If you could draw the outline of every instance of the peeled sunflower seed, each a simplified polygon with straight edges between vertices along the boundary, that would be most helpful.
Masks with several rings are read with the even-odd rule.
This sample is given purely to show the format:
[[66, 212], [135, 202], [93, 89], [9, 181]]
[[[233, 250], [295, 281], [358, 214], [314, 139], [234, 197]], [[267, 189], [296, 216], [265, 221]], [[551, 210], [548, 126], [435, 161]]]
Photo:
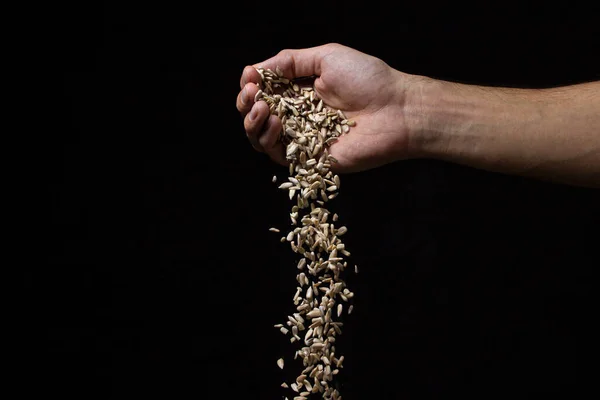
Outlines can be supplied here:
[[[346, 233], [347, 227], [336, 228], [333, 224], [338, 221], [338, 215], [326, 209], [325, 205], [339, 194], [340, 177], [332, 173], [331, 168], [338, 161], [329, 154], [329, 147], [334, 144], [341, 135], [348, 134], [355, 123], [347, 118], [341, 110], [332, 109], [317, 94], [311, 85], [284, 78], [282, 69], [273, 70], [258, 68], [261, 79], [260, 90], [255, 99], [267, 102], [271, 113], [280, 117], [283, 127], [278, 137], [285, 148], [286, 159], [289, 163], [287, 181], [279, 185], [279, 189], [288, 191], [289, 199], [293, 201], [290, 217], [293, 226], [280, 240], [288, 243], [299, 259], [295, 265], [298, 271], [296, 293], [293, 297], [294, 306], [297, 311], [288, 317], [284, 324], [275, 325], [285, 334], [291, 333], [290, 342], [300, 346], [293, 358], [302, 362], [302, 372], [290, 387], [296, 392], [294, 400], [305, 400], [312, 393], [320, 393], [326, 400], [341, 400], [341, 396], [331, 383], [341, 367], [342, 356], [337, 358], [335, 345], [338, 341], [342, 324], [337, 318], [342, 318], [343, 304], [355, 295], [347, 287], [341, 276], [347, 266], [345, 258], [351, 256], [340, 237]], [[283, 358], [276, 363], [283, 369]], [[351, 313], [353, 306], [349, 305], [347, 314]], [[271, 181], [278, 181], [275, 175]]]

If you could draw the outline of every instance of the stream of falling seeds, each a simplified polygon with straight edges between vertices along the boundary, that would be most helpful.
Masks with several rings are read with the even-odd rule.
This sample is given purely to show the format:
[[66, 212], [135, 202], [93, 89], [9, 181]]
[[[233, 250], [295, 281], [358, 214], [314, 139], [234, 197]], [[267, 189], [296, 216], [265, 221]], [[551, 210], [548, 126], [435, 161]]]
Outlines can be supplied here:
[[[292, 251], [298, 255], [297, 289], [292, 299], [297, 311], [287, 317], [284, 323], [274, 325], [285, 335], [289, 335], [290, 342], [298, 344], [294, 359], [302, 362], [303, 369], [292, 384], [284, 383], [280, 386], [294, 391], [293, 400], [307, 399], [311, 394], [320, 395], [322, 399], [341, 400], [342, 396], [333, 383], [335, 377], [343, 367], [344, 356], [336, 353], [335, 342], [342, 333], [343, 324], [341, 320], [345, 306], [352, 302], [354, 294], [347, 287], [341, 275], [349, 265], [345, 258], [351, 255], [340, 238], [348, 231], [345, 226], [337, 226], [338, 215], [327, 209], [327, 204], [339, 194], [340, 178], [329, 169], [337, 160], [329, 154], [328, 148], [340, 136], [349, 132], [351, 127], [355, 125], [354, 121], [348, 120], [342, 111], [331, 109], [319, 99], [312, 86], [300, 86], [297, 82], [286, 79], [279, 67], [275, 71], [259, 68], [258, 71], [262, 79], [254, 101], [263, 100], [269, 105], [270, 112], [281, 119], [283, 126], [280, 138], [286, 149], [286, 157], [290, 164], [288, 180], [278, 185], [279, 189], [287, 191], [294, 204], [289, 215], [292, 228], [281, 238], [281, 242], [288, 242]], [[277, 361], [278, 366], [283, 370], [284, 362], [282, 358]], [[351, 304], [347, 309], [348, 315], [352, 310]], [[275, 228], [270, 228], [274, 232], [281, 232]]]

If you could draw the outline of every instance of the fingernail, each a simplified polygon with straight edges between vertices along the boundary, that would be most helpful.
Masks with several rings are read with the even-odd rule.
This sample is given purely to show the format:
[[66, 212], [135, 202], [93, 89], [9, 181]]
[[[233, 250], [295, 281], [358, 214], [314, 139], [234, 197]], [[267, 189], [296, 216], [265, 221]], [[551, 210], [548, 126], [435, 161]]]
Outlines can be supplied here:
[[241, 93], [240, 100], [243, 105], [246, 105], [247, 101], [246, 100], [247, 95], [247, 91], [245, 87], [244, 88]]
[[256, 117], [257, 112], [256, 111], [254, 108], [250, 113], [249, 118], [250, 121], [253, 121]]

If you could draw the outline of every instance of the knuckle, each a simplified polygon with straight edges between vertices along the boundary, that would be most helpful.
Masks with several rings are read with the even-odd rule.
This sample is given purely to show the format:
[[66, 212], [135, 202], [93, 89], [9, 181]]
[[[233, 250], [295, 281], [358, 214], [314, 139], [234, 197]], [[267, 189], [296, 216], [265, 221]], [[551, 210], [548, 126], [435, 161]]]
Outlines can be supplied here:
[[338, 49], [342, 47], [343, 46], [339, 43], [335, 42], [332, 42], [325, 44], [324, 47], [334, 50], [334, 49]]
[[244, 105], [241, 100], [241, 93], [239, 93], [237, 98], [236, 101], [236, 107], [237, 109], [240, 113], [244, 111]]
[[271, 147], [269, 144], [268, 137], [267, 139], [266, 135], [261, 135], [263, 136], [259, 137], [258, 142], [260, 146], [265, 149], [269, 149]]
[[249, 115], [247, 115], [244, 119], [244, 127], [246, 131], [247, 135], [252, 135], [254, 132], [255, 128], [255, 124], [249, 119]]
[[287, 49], [282, 49], [277, 55], [281, 57], [289, 57], [291, 54], [292, 51], [293, 50], [285, 48]]
[[290, 49], [284, 49], [279, 52], [277, 56], [285, 66], [292, 62], [293, 58], [294, 50]]

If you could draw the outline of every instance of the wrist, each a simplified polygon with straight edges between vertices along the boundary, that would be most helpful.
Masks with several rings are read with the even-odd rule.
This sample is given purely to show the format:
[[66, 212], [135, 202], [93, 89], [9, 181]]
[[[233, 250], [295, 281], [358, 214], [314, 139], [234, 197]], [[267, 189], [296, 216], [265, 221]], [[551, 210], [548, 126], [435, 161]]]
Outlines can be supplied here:
[[409, 154], [416, 158], [427, 158], [444, 159], [448, 148], [451, 132], [458, 124], [456, 110], [451, 111], [451, 104], [453, 103], [451, 91], [448, 86], [453, 84], [422, 76], [411, 76], [407, 77], [404, 113], [409, 139]]

